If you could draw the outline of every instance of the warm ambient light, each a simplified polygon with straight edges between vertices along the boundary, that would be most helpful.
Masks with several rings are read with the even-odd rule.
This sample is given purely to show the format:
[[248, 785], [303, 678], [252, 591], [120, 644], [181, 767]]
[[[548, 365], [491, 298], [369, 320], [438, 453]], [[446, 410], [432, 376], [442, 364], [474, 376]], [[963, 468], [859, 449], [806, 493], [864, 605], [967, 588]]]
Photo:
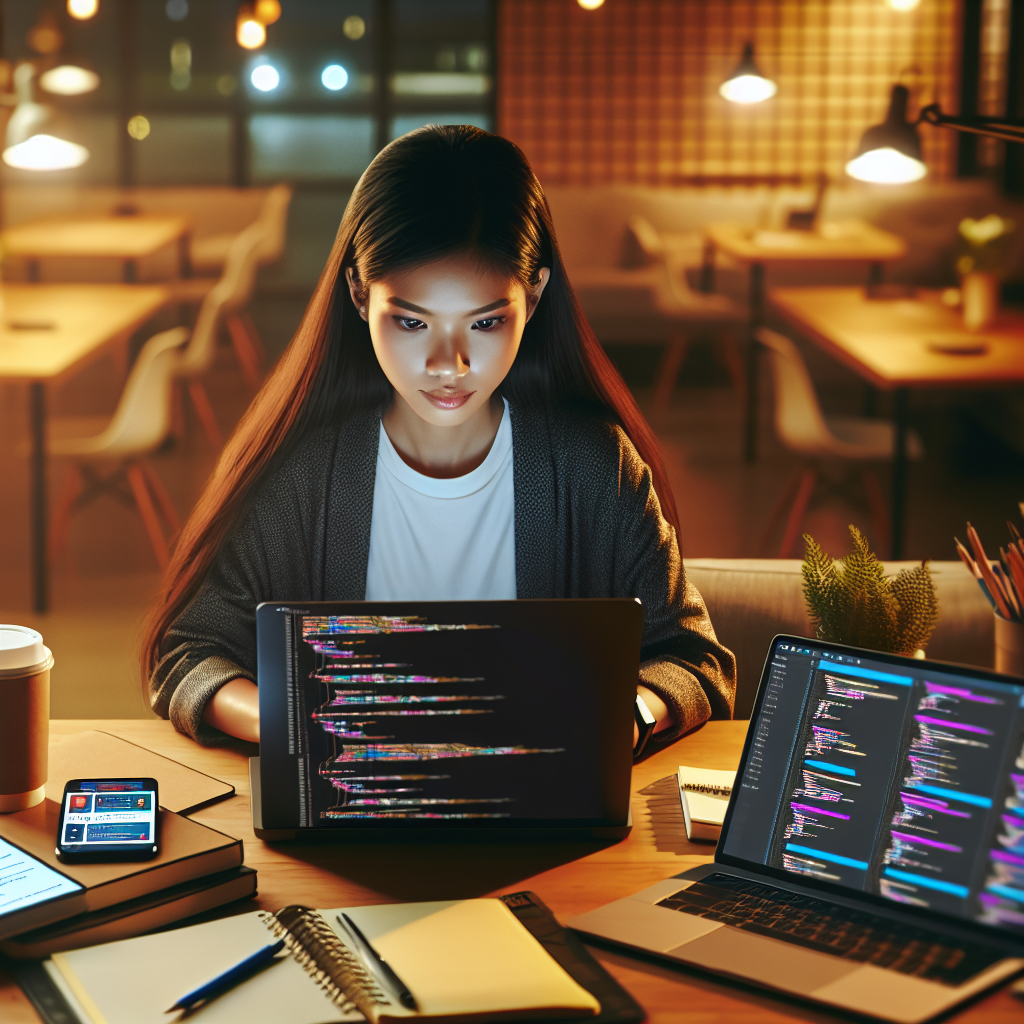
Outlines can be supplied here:
[[266, 41], [266, 26], [254, 17], [251, 6], [245, 4], [239, 10], [236, 25], [236, 39], [239, 45], [247, 49], [259, 49]]
[[100, 85], [100, 79], [97, 73], [87, 68], [72, 64], [63, 64], [45, 71], [39, 78], [39, 84], [46, 91], [52, 94], [67, 96], [81, 95], [95, 90]]
[[915, 9], [919, 4], [921, 0], [887, 0], [888, 5], [894, 10], [899, 11], [907, 11]]
[[332, 64], [324, 68], [321, 77], [321, 81], [324, 87], [332, 91], [337, 91], [342, 89], [347, 85], [349, 78], [348, 73], [344, 67], [336, 64]]
[[280, 75], [276, 68], [269, 64], [261, 64], [254, 68], [250, 76], [252, 85], [257, 89], [264, 92], [269, 92], [276, 88], [280, 82]]
[[586, 10], [594, 10], [602, 6], [605, 0], [577, 0], [580, 7]]
[[845, 168], [847, 174], [859, 180], [871, 183], [888, 184], [897, 184], [908, 183], [919, 180], [926, 175], [926, 167], [922, 162], [906, 155], [891, 147], [884, 147], [867, 152], [849, 161]]
[[67, 0], [67, 9], [69, 14], [74, 18], [80, 20], [86, 20], [93, 17], [97, 13], [99, 4], [97, 0]]
[[127, 122], [127, 131], [130, 137], [138, 141], [143, 140], [148, 137], [151, 131], [151, 126], [149, 121], [144, 115], [135, 115]]
[[76, 168], [84, 164], [89, 157], [89, 152], [84, 146], [46, 134], [39, 134], [31, 137], [25, 141], [4, 150], [3, 159], [9, 166], [19, 169], [37, 171], [52, 171]]
[[742, 59], [730, 76], [719, 88], [720, 95], [728, 101], [746, 105], [758, 103], [768, 99], [777, 93], [777, 85], [761, 73], [754, 60], [754, 47], [752, 42], [748, 42], [744, 48]]
[[908, 88], [897, 84], [893, 89], [888, 113], [884, 123], [869, 128], [864, 133], [857, 151], [846, 165], [846, 172], [852, 177], [867, 182], [885, 184], [902, 184], [920, 180], [927, 172], [921, 156], [920, 140], [914, 127], [907, 122]]
[[265, 26], [275, 23], [281, 16], [282, 10], [279, 0], [255, 0], [253, 11], [254, 17]]

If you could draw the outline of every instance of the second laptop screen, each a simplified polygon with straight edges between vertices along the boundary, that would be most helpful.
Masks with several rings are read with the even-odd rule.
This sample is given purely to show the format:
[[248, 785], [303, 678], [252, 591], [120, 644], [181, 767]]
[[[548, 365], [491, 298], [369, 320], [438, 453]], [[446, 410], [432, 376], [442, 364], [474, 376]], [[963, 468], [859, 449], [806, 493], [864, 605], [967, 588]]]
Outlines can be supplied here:
[[1024, 933], [1024, 687], [931, 669], [926, 662], [895, 666], [845, 651], [778, 641], [772, 659], [724, 850], [725, 854], [778, 869], [792, 875], [876, 894], [897, 903], [953, 914], [1013, 932]]

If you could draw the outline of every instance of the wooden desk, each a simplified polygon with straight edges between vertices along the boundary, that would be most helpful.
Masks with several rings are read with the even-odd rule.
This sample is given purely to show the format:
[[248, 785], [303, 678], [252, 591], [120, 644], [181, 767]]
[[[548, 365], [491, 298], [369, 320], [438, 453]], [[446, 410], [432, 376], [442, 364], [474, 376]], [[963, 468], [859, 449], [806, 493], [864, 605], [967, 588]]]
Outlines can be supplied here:
[[26, 383], [29, 387], [29, 426], [31, 443], [30, 488], [33, 608], [41, 613], [49, 609], [47, 550], [48, 517], [46, 487], [45, 384], [60, 382], [98, 356], [118, 346], [126, 346], [131, 334], [169, 300], [165, 287], [112, 284], [7, 284], [2, 287], [4, 306], [0, 327], [0, 379]]
[[[941, 304], [938, 292], [920, 290], [913, 298], [869, 299], [863, 288], [816, 287], [772, 289], [769, 299], [774, 309], [799, 332], [815, 342], [875, 387], [894, 392], [896, 432], [892, 485], [892, 559], [902, 558], [907, 474], [906, 438], [909, 425], [909, 389], [924, 387], [975, 388], [1024, 384], [1024, 311], [1003, 311], [997, 323], [981, 332], [968, 332], [963, 326], [961, 312]], [[986, 350], [976, 354], [957, 354], [940, 349], [960, 344], [981, 344]]]
[[[627, 840], [603, 847], [593, 844], [422, 844], [270, 845], [253, 838], [250, 822], [246, 757], [240, 749], [203, 749], [178, 734], [165, 721], [59, 721], [51, 723], [52, 741], [89, 728], [105, 729], [235, 785], [238, 796], [196, 812], [192, 817], [245, 841], [245, 862], [259, 871], [258, 906], [271, 910], [295, 901], [325, 907], [411, 900], [464, 898], [533, 889], [563, 921], [710, 859], [714, 847], [687, 843], [678, 803], [669, 786], [644, 795], [643, 790], [674, 773], [679, 761], [712, 768], [735, 768], [740, 753], [747, 722], [715, 722], [642, 763], [633, 772], [633, 829]], [[778, 1024], [783, 1021], [836, 1021], [835, 1017], [757, 992], [747, 992], [698, 972], [662, 966], [601, 949], [595, 951], [602, 963], [645, 1006], [652, 1024], [694, 1022], [724, 1024]], [[1004, 989], [955, 1018], [963, 1024], [1018, 1024], [1021, 1005]], [[38, 1017], [8, 976], [0, 970], [0, 1018], [7, 1024], [38, 1024]]]
[[31, 281], [39, 281], [39, 260], [48, 257], [86, 257], [121, 261], [123, 280], [127, 283], [136, 282], [138, 260], [154, 254], [165, 247], [174, 244], [178, 246], [178, 268], [180, 277], [190, 276], [189, 238], [191, 223], [188, 218], [175, 216], [130, 215], [68, 220], [44, 220], [26, 223], [6, 230], [1, 238], [4, 254], [26, 258]]
[[765, 291], [764, 276], [766, 265], [798, 265], [802, 263], [839, 262], [863, 262], [868, 264], [869, 283], [882, 281], [884, 263], [902, 258], [908, 249], [902, 238], [859, 220], [820, 223], [813, 231], [760, 229], [747, 224], [732, 222], [711, 223], [705, 227], [704, 257], [701, 281], [703, 290], [713, 291], [716, 253], [720, 251], [748, 267], [751, 328], [747, 358], [748, 381], [744, 428], [744, 459], [752, 463], [756, 457], [756, 442], [758, 383], [758, 347], [753, 336], [755, 329], [763, 323]]

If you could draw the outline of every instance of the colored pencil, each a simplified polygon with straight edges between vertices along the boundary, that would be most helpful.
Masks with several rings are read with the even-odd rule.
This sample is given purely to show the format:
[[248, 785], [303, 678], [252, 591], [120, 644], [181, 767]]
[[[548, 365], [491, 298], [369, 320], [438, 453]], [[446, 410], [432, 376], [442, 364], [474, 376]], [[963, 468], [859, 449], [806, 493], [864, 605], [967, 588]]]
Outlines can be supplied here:
[[984, 579], [1000, 613], [1004, 619], [1010, 620], [1014, 619], [1007, 599], [1002, 590], [1001, 585], [992, 571], [986, 554], [976, 531], [970, 523], [967, 523], [967, 534], [975, 555], [976, 563]]

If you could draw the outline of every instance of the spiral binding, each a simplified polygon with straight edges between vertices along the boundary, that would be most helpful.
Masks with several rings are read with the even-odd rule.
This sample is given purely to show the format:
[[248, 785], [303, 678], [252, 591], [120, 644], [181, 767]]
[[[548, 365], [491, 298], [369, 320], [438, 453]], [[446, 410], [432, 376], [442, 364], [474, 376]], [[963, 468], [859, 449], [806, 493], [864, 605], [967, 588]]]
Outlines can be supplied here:
[[700, 783], [685, 783], [681, 786], [685, 791], [701, 793], [701, 794], [726, 796], [731, 795], [732, 787], [727, 785]]
[[370, 1021], [376, 1020], [376, 1007], [390, 1004], [384, 993], [363, 965], [359, 957], [346, 946], [317, 912], [303, 906], [291, 905], [273, 914], [261, 912], [261, 921], [279, 938], [283, 938], [287, 948], [305, 971], [344, 1013], [356, 1009]]

